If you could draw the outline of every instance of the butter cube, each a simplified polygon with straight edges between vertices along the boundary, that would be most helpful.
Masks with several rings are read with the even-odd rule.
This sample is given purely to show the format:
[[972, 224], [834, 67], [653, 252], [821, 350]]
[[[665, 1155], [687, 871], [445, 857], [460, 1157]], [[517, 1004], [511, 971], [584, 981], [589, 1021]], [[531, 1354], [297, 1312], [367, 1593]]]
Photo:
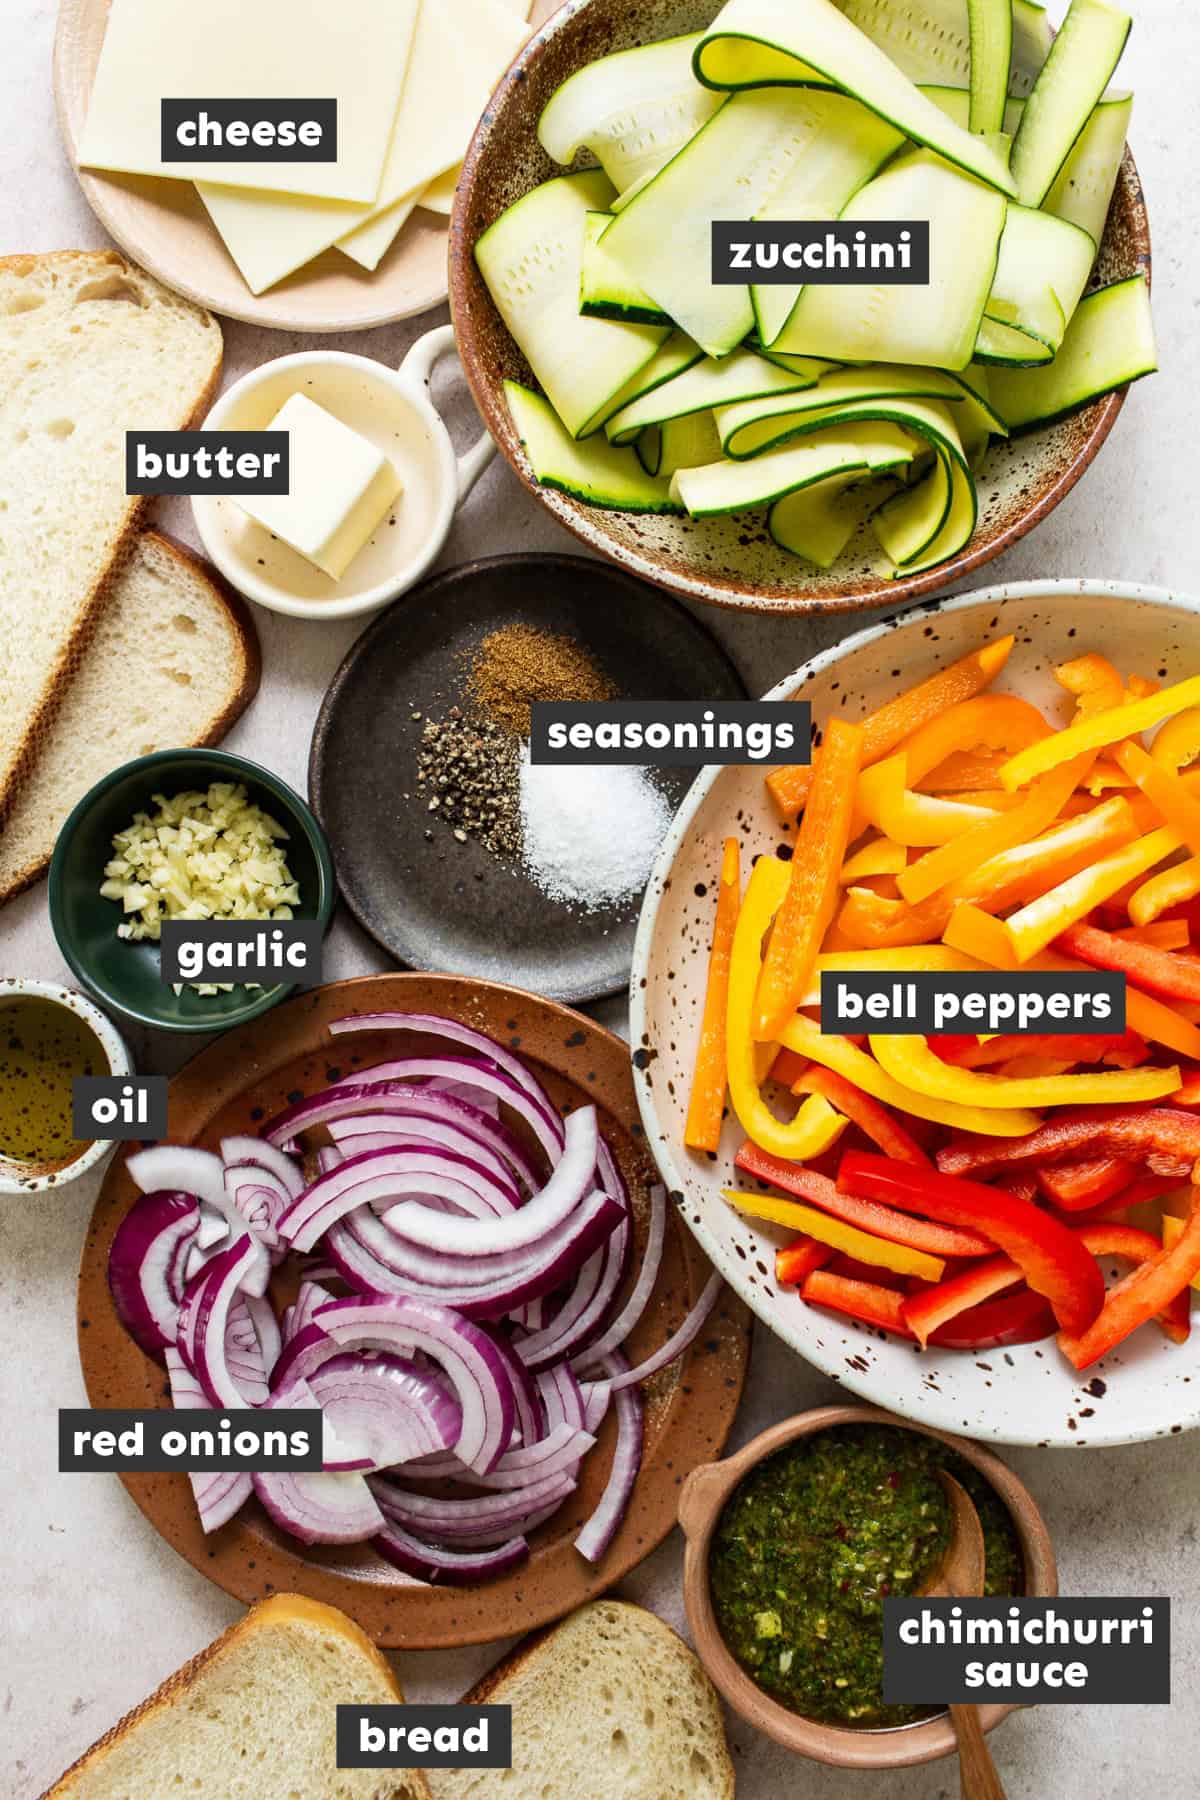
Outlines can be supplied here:
[[298, 392], [289, 398], [266, 429], [288, 432], [290, 440], [290, 493], [283, 495], [241, 496], [237, 503], [251, 517], [335, 580], [341, 578], [403, 488], [394, 465], [368, 440]]

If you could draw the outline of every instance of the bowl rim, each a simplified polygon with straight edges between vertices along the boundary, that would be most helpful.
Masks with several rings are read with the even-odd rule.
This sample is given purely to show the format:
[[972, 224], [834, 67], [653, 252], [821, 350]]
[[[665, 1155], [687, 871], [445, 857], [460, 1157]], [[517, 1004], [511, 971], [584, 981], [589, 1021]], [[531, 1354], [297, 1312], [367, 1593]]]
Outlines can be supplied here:
[[245, 779], [266, 788], [284, 807], [290, 809], [312, 847], [318, 870], [318, 890], [313, 919], [328, 933], [338, 896], [332, 855], [323, 829], [303, 797], [272, 770], [225, 749], [185, 748], [160, 750], [118, 765], [94, 784], [73, 807], [56, 836], [48, 878], [48, 913], [57, 944], [72, 971], [92, 998], [143, 1026], [177, 1036], [191, 1037], [231, 1031], [251, 1022], [297, 991], [296, 984], [282, 984], [262, 990], [236, 1012], [207, 1024], [167, 1020], [128, 1004], [119, 994], [100, 985], [80, 956], [63, 920], [66, 857], [68, 845], [91, 808], [122, 780], [186, 759], [225, 775]]
[[[1024, 1483], [1001, 1458], [973, 1440], [871, 1406], [831, 1404], [794, 1415], [764, 1430], [731, 1457], [696, 1468], [683, 1482], [678, 1516], [685, 1539], [683, 1596], [692, 1639], [703, 1666], [728, 1703], [746, 1721], [791, 1751], [837, 1767], [879, 1769], [915, 1766], [945, 1757], [957, 1748], [955, 1729], [947, 1713], [904, 1726], [864, 1731], [816, 1721], [783, 1706], [758, 1686], [730, 1654], [716, 1622], [708, 1576], [710, 1544], [726, 1502], [752, 1468], [799, 1439], [848, 1424], [881, 1424], [930, 1437], [953, 1448], [987, 1480], [1006, 1505], [1020, 1541], [1026, 1570], [1026, 1594], [1049, 1599], [1058, 1593], [1057, 1565], [1052, 1539], [1038, 1503]], [[1019, 1708], [1015, 1702], [980, 1706], [980, 1722], [987, 1733]]]
[[[490, 381], [478, 341], [473, 233], [469, 225], [481, 170], [495, 147], [501, 114], [522, 91], [552, 40], [571, 28], [596, 0], [566, 0], [528, 40], [496, 88], [477, 126], [462, 166], [450, 223], [448, 255], [450, 309], [462, 364], [476, 405], [503, 456], [524, 487], [577, 539], [634, 575], [681, 597], [728, 610], [783, 617], [858, 611], [919, 600], [957, 584], [1007, 550], [1049, 516], [1086, 473], [1114, 427], [1129, 391], [1129, 383], [1090, 403], [1079, 416], [1093, 415], [1084, 441], [1038, 501], [985, 542], [976, 534], [955, 558], [919, 573], [894, 579], [881, 577], [863, 593], [777, 596], [664, 568], [652, 555], [613, 542], [604, 529], [604, 509], [591, 508], [535, 481], [497, 382]], [[1128, 188], [1135, 226], [1131, 255], [1150, 285], [1152, 277], [1152, 245], [1148, 210], [1137, 166], [1127, 144], [1116, 182]]]
[[[94, 1034], [107, 1058], [110, 1076], [120, 1078], [134, 1073], [129, 1049], [116, 1026], [93, 1000], [79, 991], [51, 981], [13, 976], [0, 977], [0, 1007], [11, 999], [26, 996], [43, 996], [78, 1015]], [[11, 1174], [11, 1169], [19, 1165], [0, 1159], [0, 1195], [30, 1195], [64, 1188], [96, 1167], [112, 1150], [116, 1140], [96, 1138], [90, 1141], [87, 1149], [71, 1162], [43, 1173], [23, 1178]]]
[[[893, 635], [897, 627], [926, 619], [1000, 606], [1011, 600], [1039, 598], [1128, 598], [1195, 618], [1200, 612], [1200, 598], [1154, 585], [1112, 579], [1060, 577], [1000, 584], [898, 610], [819, 652], [770, 689], [762, 699], [773, 702], [790, 697], [807, 681], [868, 646]], [[630, 1039], [634, 1044], [649, 1042], [647, 1008], [649, 959], [665, 885], [693, 821], [725, 767], [710, 765], [700, 771], [674, 819], [648, 883], [635, 939], [630, 990]], [[647, 1137], [669, 1189], [682, 1192], [687, 1185], [677, 1149], [660, 1116], [656, 1091], [635, 1071], [635, 1085]], [[703, 1218], [698, 1225], [687, 1219], [710, 1260], [761, 1321], [796, 1354], [811, 1362], [807, 1354], [781, 1337], [776, 1318], [757, 1288], [738, 1281], [736, 1260], [724, 1254], [719, 1240]], [[1089, 1435], [1083, 1444], [1070, 1432], [1051, 1440], [1053, 1447], [1093, 1450], [1153, 1440], [1163, 1432], [1140, 1424], [1140, 1413], [1127, 1409], [1128, 1424], [1116, 1435]], [[839, 1383], [874, 1405], [871, 1387], [854, 1368], [838, 1364]], [[994, 1441], [1029, 1447], [1044, 1447], [1047, 1440], [1030, 1429]]]

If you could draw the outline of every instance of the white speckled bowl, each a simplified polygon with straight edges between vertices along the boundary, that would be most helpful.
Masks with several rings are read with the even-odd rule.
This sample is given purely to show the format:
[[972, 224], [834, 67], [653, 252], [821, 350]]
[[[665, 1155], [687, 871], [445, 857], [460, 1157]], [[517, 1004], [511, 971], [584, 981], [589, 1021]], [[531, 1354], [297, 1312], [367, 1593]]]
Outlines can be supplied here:
[[[1180, 1348], [1150, 1329], [1078, 1378], [1052, 1343], [988, 1352], [916, 1351], [915, 1347], [813, 1307], [774, 1285], [773, 1249], [785, 1234], [734, 1213], [721, 1198], [742, 1134], [731, 1120], [715, 1160], [686, 1151], [682, 1135], [711, 935], [712, 899], [695, 891], [717, 880], [723, 836], [740, 828], [747, 853], [772, 850], [789, 837], [767, 795], [761, 768], [706, 769], [673, 824], [649, 886], [636, 942], [631, 990], [632, 1044], [645, 1052], [635, 1081], [649, 1144], [682, 1212], [714, 1264], [763, 1321], [792, 1348], [855, 1394], [931, 1427], [1009, 1443], [1069, 1447], [1116, 1445], [1167, 1435], [1200, 1425], [1200, 1333]], [[856, 719], [991, 636], [1012, 631], [1018, 639], [1001, 684], [1062, 717], [1065, 711], [1051, 666], [1092, 647], [1150, 677], [1174, 681], [1200, 672], [1200, 601], [1155, 588], [1084, 579], [1005, 585], [916, 608], [848, 638], [787, 677], [767, 698], [811, 700], [818, 723], [834, 705]]]

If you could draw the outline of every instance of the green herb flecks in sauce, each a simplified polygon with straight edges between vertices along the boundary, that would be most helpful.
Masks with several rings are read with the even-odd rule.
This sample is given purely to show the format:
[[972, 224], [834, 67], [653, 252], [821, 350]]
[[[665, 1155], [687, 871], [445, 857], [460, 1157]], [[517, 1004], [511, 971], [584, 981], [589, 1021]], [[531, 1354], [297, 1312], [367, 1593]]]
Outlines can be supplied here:
[[986, 1544], [988, 1595], [1022, 1592], [1023, 1574], [1019, 1543], [1008, 1511], [994, 1490], [974, 1469], [935, 1440], [888, 1426], [844, 1426], [806, 1438], [762, 1463], [738, 1486], [720, 1518], [710, 1554], [710, 1581], [717, 1623], [729, 1650], [758, 1686], [785, 1706], [814, 1719], [866, 1728], [900, 1725], [927, 1715], [929, 1709], [885, 1705], [882, 1700], [883, 1599], [917, 1593], [950, 1542], [949, 1510], [935, 1470], [945, 1468], [967, 1489], [980, 1515]]
[[72, 1127], [72, 1081], [77, 1077], [109, 1074], [109, 1064], [99, 1040], [82, 1018], [67, 1006], [46, 999], [24, 996], [0, 1003], [0, 1157], [39, 1173], [66, 1165], [82, 1154], [88, 1145], [75, 1139]]

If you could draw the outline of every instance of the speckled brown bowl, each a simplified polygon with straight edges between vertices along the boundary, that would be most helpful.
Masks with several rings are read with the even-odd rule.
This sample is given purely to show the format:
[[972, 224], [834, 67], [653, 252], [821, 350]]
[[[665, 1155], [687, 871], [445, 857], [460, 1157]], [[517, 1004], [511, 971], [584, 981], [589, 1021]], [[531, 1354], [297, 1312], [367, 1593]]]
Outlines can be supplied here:
[[[761, 512], [701, 520], [650, 517], [597, 509], [535, 483], [503, 398], [504, 379], [531, 380], [530, 370], [495, 309], [474, 263], [473, 245], [506, 207], [561, 170], [543, 153], [536, 136], [537, 118], [557, 87], [578, 69], [605, 54], [705, 27], [720, 8], [716, 0], [571, 0], [551, 13], [550, 0], [538, 0], [534, 20], [547, 19], [502, 81], [479, 125], [459, 183], [450, 239], [450, 298], [460, 352], [478, 405], [501, 450], [523, 482], [561, 523], [595, 551], [678, 594], [728, 608], [781, 613], [856, 609], [902, 602], [949, 588], [1005, 550], [1047, 516], [1082, 476], [1117, 420], [1127, 390], [1118, 390], [1058, 424], [991, 448], [978, 479], [980, 525], [965, 552], [936, 568], [898, 580], [881, 571], [880, 554], [864, 527], [831, 570], [824, 572], [779, 550], [768, 537]], [[1126, 152], [1093, 280], [1097, 285], [1151, 269], [1150, 232], [1145, 204], [1133, 158]]]
[[[798, 1415], [765, 1431], [731, 1458], [695, 1469], [684, 1483], [678, 1517], [687, 1541], [684, 1566], [684, 1598], [693, 1642], [707, 1672], [728, 1703], [749, 1723], [791, 1751], [840, 1768], [892, 1769], [925, 1763], [949, 1755], [957, 1748], [954, 1728], [946, 1712], [914, 1724], [888, 1729], [856, 1730], [814, 1721], [788, 1709], [768, 1695], [741, 1668], [724, 1643], [715, 1618], [708, 1576], [710, 1545], [724, 1507], [738, 1485], [753, 1467], [797, 1440], [833, 1427], [854, 1424], [885, 1424], [931, 1437], [951, 1447], [983, 1475], [1007, 1506], [1020, 1542], [1025, 1568], [1025, 1594], [1048, 1598], [1058, 1593], [1057, 1566], [1051, 1539], [1037, 1504], [1025, 1486], [1001, 1460], [974, 1442], [903, 1420], [883, 1411], [859, 1406], [828, 1406]], [[979, 1708], [983, 1731], [990, 1731], [1017, 1708], [1006, 1704]]]

